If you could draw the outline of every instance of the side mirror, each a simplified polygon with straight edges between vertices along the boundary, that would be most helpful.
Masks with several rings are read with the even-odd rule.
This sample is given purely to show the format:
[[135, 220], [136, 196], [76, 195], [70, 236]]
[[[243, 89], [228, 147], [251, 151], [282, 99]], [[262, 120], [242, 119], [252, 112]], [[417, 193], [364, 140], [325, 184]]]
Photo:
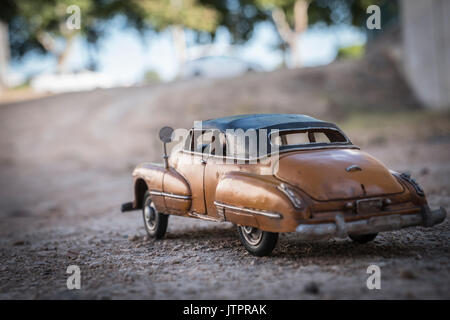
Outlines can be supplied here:
[[172, 136], [174, 129], [166, 126], [166, 127], [161, 128], [159, 132], [159, 136], [160, 140], [164, 143], [170, 143], [172, 140]]
[[168, 157], [166, 147], [166, 143], [170, 143], [172, 140], [173, 128], [169, 127], [166, 126], [166, 127], [161, 128], [159, 132], [159, 137], [160, 139], [163, 143], [163, 147], [164, 153], [163, 155], [164, 165], [166, 169], [169, 167], [168, 162]]

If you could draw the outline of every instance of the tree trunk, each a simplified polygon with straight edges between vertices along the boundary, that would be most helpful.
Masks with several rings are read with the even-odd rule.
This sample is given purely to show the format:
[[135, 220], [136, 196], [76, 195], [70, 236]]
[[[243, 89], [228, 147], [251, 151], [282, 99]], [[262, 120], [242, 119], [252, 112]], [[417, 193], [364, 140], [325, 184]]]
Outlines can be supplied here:
[[186, 45], [185, 32], [182, 26], [177, 25], [171, 28], [174, 44], [175, 49], [178, 62], [178, 76], [180, 76], [181, 72], [182, 69], [186, 61]]
[[299, 40], [297, 36], [295, 36], [291, 38], [289, 43], [288, 44], [290, 49], [291, 63], [294, 68], [299, 68], [302, 66], [300, 54], [299, 45]]
[[301, 66], [300, 51], [298, 47], [299, 43], [299, 39], [302, 33], [307, 29], [308, 23], [308, 18], [307, 13], [309, 5], [309, 0], [297, 0], [294, 5], [294, 27], [292, 30], [282, 9], [278, 8], [273, 9], [272, 14], [273, 19], [278, 32], [283, 41], [286, 43], [289, 48], [290, 53], [291, 57], [291, 65], [296, 68]]
[[8, 87], [8, 73], [9, 65], [10, 51], [8, 33], [8, 25], [0, 21], [0, 92]]
[[301, 67], [301, 60], [299, 47], [300, 41], [301, 36], [306, 30], [308, 26], [308, 14], [309, 0], [296, 0], [294, 7], [294, 32], [295, 36], [291, 46], [291, 51], [293, 55], [293, 61], [294, 67]]
[[66, 43], [64, 49], [58, 54], [57, 59], [57, 72], [59, 73], [63, 73], [67, 71], [67, 59], [69, 56], [70, 51], [73, 45], [74, 39], [75, 37], [71, 35], [71, 36], [66, 37]]
[[70, 34], [65, 36], [66, 42], [64, 47], [61, 52], [57, 49], [55, 41], [50, 34], [46, 32], [42, 32], [38, 34], [38, 40], [45, 50], [52, 53], [57, 59], [57, 72], [60, 73], [67, 71], [67, 59], [69, 55], [71, 49], [76, 35], [74, 34]]

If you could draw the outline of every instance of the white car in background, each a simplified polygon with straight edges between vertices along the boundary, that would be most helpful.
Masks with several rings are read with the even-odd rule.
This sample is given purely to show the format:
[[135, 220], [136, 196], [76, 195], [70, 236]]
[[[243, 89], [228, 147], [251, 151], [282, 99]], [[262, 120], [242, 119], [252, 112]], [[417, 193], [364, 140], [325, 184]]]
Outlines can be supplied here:
[[260, 66], [237, 58], [226, 56], [207, 56], [186, 62], [182, 68], [181, 73], [182, 77], [187, 79], [196, 77], [209, 78], [223, 78], [239, 76], [248, 72], [258, 72], [263, 70]]
[[101, 88], [111, 88], [119, 85], [115, 80], [108, 75], [101, 72], [83, 71], [76, 73], [50, 74], [42, 74], [33, 78], [30, 84], [33, 89], [38, 92], [47, 92], [58, 93], [63, 92], [86, 91]]

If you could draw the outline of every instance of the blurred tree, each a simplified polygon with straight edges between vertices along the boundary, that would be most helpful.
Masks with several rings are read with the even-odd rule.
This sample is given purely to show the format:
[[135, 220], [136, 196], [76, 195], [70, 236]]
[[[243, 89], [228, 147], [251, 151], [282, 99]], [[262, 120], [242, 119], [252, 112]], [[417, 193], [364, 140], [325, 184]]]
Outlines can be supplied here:
[[[229, 30], [233, 43], [242, 43], [250, 38], [258, 22], [268, 20], [273, 21], [282, 39], [281, 48], [289, 48], [294, 67], [300, 65], [298, 46], [299, 38], [309, 25], [321, 22], [328, 24], [348, 23], [360, 27], [367, 32], [365, 22], [367, 18], [366, 7], [372, 4], [378, 4], [382, 10], [382, 26], [398, 16], [397, 0], [128, 0], [1, 0], [0, 5], [0, 20], [7, 24], [9, 38], [0, 37], [0, 52], [9, 46], [12, 58], [19, 58], [30, 51], [54, 53], [58, 60], [58, 70], [63, 71], [70, 48], [76, 35], [80, 35], [93, 45], [106, 31], [108, 26], [105, 22], [119, 15], [125, 18], [126, 24], [142, 32], [149, 29], [160, 31], [171, 28], [179, 61], [183, 63], [186, 57], [186, 45], [184, 37], [184, 29], [194, 30], [198, 41], [203, 42], [213, 41], [218, 26], [223, 26]], [[70, 5], [78, 5], [81, 10], [81, 30], [67, 30], [66, 21], [69, 16], [65, 9]], [[0, 71], [4, 70], [3, 64]]]
[[[253, 34], [256, 24], [263, 21], [267, 21], [268, 17], [266, 12], [263, 11], [255, 5], [255, 0], [199, 0], [199, 2], [210, 7], [213, 7], [218, 13], [218, 25], [226, 28], [229, 32], [233, 43], [243, 43], [250, 39]], [[216, 33], [211, 33], [213, 39]]]
[[298, 52], [298, 42], [301, 34], [307, 29], [308, 23], [308, 8], [310, 4], [311, 0], [257, 0], [257, 5], [263, 8], [265, 8], [271, 11], [272, 18], [275, 25], [281, 38], [289, 47], [292, 61], [293, 67], [300, 67], [301, 63], [300, 60], [300, 56]]
[[6, 23], [0, 21], [0, 91], [8, 87], [8, 75], [9, 59], [10, 53], [9, 49], [8, 32], [8, 27]]
[[299, 50], [299, 43], [302, 33], [307, 29], [308, 25], [312, 25], [318, 22], [324, 23], [327, 25], [350, 24], [360, 28], [370, 36], [377, 33], [377, 30], [368, 30], [366, 27], [366, 20], [368, 16], [366, 12], [368, 6], [373, 5], [377, 5], [381, 8], [382, 16], [382, 25], [385, 26], [397, 19], [399, 12], [397, 0], [255, 0], [255, 4], [258, 9], [268, 12], [279, 33], [280, 37], [290, 51], [291, 63], [292, 67], [297, 67], [301, 66]]
[[8, 87], [8, 73], [10, 54], [10, 47], [9, 43], [7, 17], [12, 14], [13, 10], [13, 2], [10, 0], [6, 0], [0, 3], [0, 91]]
[[[42, 53], [51, 53], [57, 57], [57, 71], [61, 72], [65, 71], [65, 64], [75, 37], [80, 35], [86, 38], [89, 43], [95, 43], [104, 32], [104, 22], [120, 14], [125, 16], [127, 23], [140, 30], [144, 30], [144, 21], [138, 6], [128, 1], [112, 0], [22, 0], [18, 1], [10, 0], [1, 0], [0, 5], [0, 20], [8, 24], [9, 30], [9, 43], [12, 57], [20, 58], [30, 51]], [[72, 5], [80, 7], [81, 19], [80, 29], [68, 29], [66, 20], [72, 15], [65, 10]], [[9, 45], [4, 42], [1, 46]]]
[[157, 31], [161, 31], [166, 29], [170, 29], [172, 33], [174, 44], [176, 50], [179, 66], [183, 65], [186, 59], [186, 49], [185, 28], [200, 32], [214, 33], [218, 25], [219, 13], [212, 6], [204, 5], [195, 0], [134, 0], [137, 5], [142, 7], [145, 17], [151, 28]]

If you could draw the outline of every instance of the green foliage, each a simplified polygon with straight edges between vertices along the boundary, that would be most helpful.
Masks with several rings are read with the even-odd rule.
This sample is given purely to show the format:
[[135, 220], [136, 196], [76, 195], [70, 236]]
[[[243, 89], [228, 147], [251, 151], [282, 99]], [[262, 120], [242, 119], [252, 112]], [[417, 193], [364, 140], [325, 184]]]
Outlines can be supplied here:
[[[28, 52], [33, 51], [44, 53], [50, 50], [43, 45], [42, 37], [44, 34], [58, 45], [69, 37], [79, 34], [85, 37], [89, 42], [94, 43], [104, 34], [104, 22], [109, 20], [118, 15], [123, 15], [126, 19], [128, 24], [140, 30], [144, 29], [143, 16], [139, 7], [129, 1], [113, 0], [22, 0], [18, 1], [10, 0], [3, 0], [0, 4], [0, 19], [8, 23], [11, 52], [13, 57], [20, 57]], [[66, 12], [67, 7], [71, 5], [76, 5], [80, 7], [81, 13], [81, 30], [67, 30], [65, 22], [69, 16]]]
[[[0, 19], [8, 23], [9, 28], [11, 52], [13, 57], [20, 57], [29, 51], [47, 52], [39, 38], [44, 32], [50, 35], [59, 42], [63, 42], [67, 37], [77, 33], [84, 37], [91, 43], [96, 43], [107, 31], [105, 22], [110, 20], [117, 16], [125, 17], [126, 25], [140, 31], [151, 30], [159, 31], [173, 25], [177, 25], [197, 31], [199, 42], [212, 41], [219, 26], [223, 26], [228, 29], [234, 43], [241, 43], [248, 40], [252, 35], [256, 24], [262, 21], [273, 21], [270, 12], [273, 7], [281, 8], [285, 14], [288, 22], [292, 28], [294, 19], [293, 15], [295, 0], [18, 0], [1, 0], [0, 5]], [[333, 24], [348, 23], [360, 27], [366, 31], [365, 22], [367, 18], [366, 9], [368, 5], [377, 4], [382, 8], [382, 27], [398, 17], [398, 0], [311, 0], [308, 10], [308, 21], [310, 25], [319, 22], [329, 25]], [[65, 10], [67, 6], [74, 4], [81, 7], [81, 31], [69, 31], [64, 29], [64, 22], [68, 15]]]
[[351, 46], [343, 47], [339, 48], [337, 56], [340, 59], [356, 59], [360, 58], [364, 55], [365, 49], [364, 45], [355, 45]]
[[[231, 36], [231, 41], [235, 43], [242, 43], [250, 39], [257, 23], [268, 20], [268, 14], [255, 5], [255, 0], [199, 0], [200, 3], [209, 7], [213, 7], [218, 13], [218, 25], [226, 28], [229, 32]], [[215, 33], [213, 32], [210, 39], [211, 41], [214, 37]], [[199, 38], [200, 42], [203, 38]]]
[[[381, 8], [382, 14], [382, 23], [386, 25], [397, 19], [399, 13], [398, 0], [310, 0], [308, 11], [308, 21], [310, 25], [320, 22], [330, 25], [345, 23], [360, 27], [363, 31], [370, 32], [365, 28], [366, 20], [368, 16], [366, 12], [367, 7], [371, 5], [377, 5]], [[268, 12], [275, 7], [282, 9], [284, 12], [288, 21], [292, 26], [294, 19], [294, 5], [297, 0], [255, 0], [255, 4], [260, 10], [264, 10]]]
[[160, 76], [159, 75], [157, 71], [152, 70], [148, 70], [144, 75], [144, 82], [147, 83], [157, 83], [161, 82]]
[[140, 6], [145, 14], [146, 20], [150, 23], [151, 27], [157, 30], [162, 30], [171, 26], [176, 25], [199, 31], [214, 32], [218, 24], [218, 12], [211, 7], [199, 4], [197, 0], [135, 0], [136, 5]]

